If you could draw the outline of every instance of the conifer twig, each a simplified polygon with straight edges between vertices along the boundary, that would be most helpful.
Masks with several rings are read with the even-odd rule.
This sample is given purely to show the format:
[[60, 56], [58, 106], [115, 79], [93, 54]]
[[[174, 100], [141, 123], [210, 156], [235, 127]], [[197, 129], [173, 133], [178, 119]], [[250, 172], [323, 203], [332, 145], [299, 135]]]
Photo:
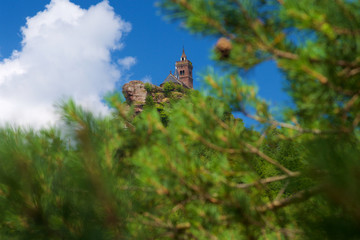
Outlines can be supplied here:
[[288, 182], [287, 180], [285, 184], [278, 193], [275, 199], [275, 200], [279, 200], [284, 193], [286, 189], [289, 184], [289, 180]]
[[298, 176], [296, 175], [299, 173], [293, 172], [282, 165], [278, 162], [267, 155], [259, 150], [259, 149], [255, 147], [248, 143], [244, 142], [243, 143], [250, 151], [251, 152], [257, 155], [262, 158], [269, 163], [277, 167], [284, 172], [289, 176]]
[[322, 188], [321, 186], [317, 186], [310, 189], [300, 191], [289, 197], [281, 200], [274, 200], [274, 201], [264, 205], [256, 207], [256, 210], [261, 213], [263, 213], [270, 210], [270, 211], [279, 209], [280, 208], [287, 206], [293, 203], [300, 202], [304, 201], [318, 193], [319, 193]]
[[296, 177], [300, 176], [300, 172], [292, 172], [294, 173], [290, 176], [291, 175], [285, 175], [275, 176], [263, 179], [260, 180], [252, 183], [248, 183], [236, 184], [235, 187], [241, 189], [245, 189], [254, 186], [262, 184], [260, 185], [262, 185], [270, 183], [287, 179], [292, 177]]
[[[183, 127], [183, 132], [193, 137], [201, 142], [207, 146], [217, 151], [225, 153], [232, 154], [242, 153], [243, 151], [239, 149], [229, 148], [225, 148], [212, 143], [208, 141], [203, 137], [197, 133], [188, 129], [184, 128]], [[262, 158], [269, 163], [277, 167], [285, 173], [290, 176], [298, 175], [296, 174], [298, 173], [294, 172], [293, 172], [282, 165], [278, 162], [259, 150], [255, 147], [250, 144], [243, 142], [243, 143], [250, 152], [255, 154]]]
[[272, 125], [277, 126], [278, 126], [290, 129], [295, 130], [301, 133], [310, 133], [318, 135], [323, 134], [337, 133], [340, 131], [332, 130], [326, 130], [314, 129], [310, 129], [302, 128], [302, 127], [287, 123], [281, 122], [276, 120], [268, 119], [263, 118], [259, 116], [250, 114], [244, 110], [242, 111], [241, 111], [246, 117], [250, 118], [259, 122], [266, 122]]

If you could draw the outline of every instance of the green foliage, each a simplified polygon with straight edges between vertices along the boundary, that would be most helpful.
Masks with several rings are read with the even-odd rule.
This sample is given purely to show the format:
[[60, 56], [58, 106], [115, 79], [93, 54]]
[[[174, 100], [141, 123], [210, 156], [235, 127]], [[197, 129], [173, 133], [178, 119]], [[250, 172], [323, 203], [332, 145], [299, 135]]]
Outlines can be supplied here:
[[171, 97], [171, 93], [175, 90], [176, 87], [174, 83], [172, 82], [166, 82], [163, 86], [163, 90], [166, 97]]
[[155, 105], [152, 95], [149, 95], [149, 93], [146, 97], [145, 102], [145, 106], [148, 107], [153, 107]]
[[169, 108], [165, 107], [164, 108], [164, 104], [158, 104], [157, 103], [156, 108], [160, 116], [161, 121], [165, 127], [166, 126], [168, 125], [170, 110], [169, 112]]
[[146, 90], [148, 94], [151, 94], [153, 89], [152, 84], [148, 83], [145, 83], [144, 88], [145, 86], [145, 90]]
[[[181, 0], [161, 2], [171, 15], [182, 20], [191, 31], [225, 37], [226, 53], [223, 45], [217, 44], [215, 50], [217, 60], [237, 70], [252, 68], [258, 63], [271, 59], [281, 68], [287, 78], [287, 88], [295, 103], [293, 108], [283, 109], [282, 122], [273, 115], [271, 105], [257, 96], [257, 89], [234, 73], [220, 75], [210, 71], [204, 79], [208, 85], [209, 96], [193, 90], [182, 99], [146, 108], [141, 114], [135, 117], [132, 109], [122, 102], [117, 94], [106, 98], [113, 110], [110, 117], [97, 117], [70, 101], [61, 105], [60, 110], [64, 124], [63, 128], [37, 131], [7, 127], [0, 130], [0, 239], [276, 239], [360, 239], [360, 156], [359, 127], [360, 117], [359, 83], [360, 69], [359, 54], [360, 5], [357, 1], [293, 0], [246, 1]], [[245, 128], [242, 120], [232, 116], [232, 112], [237, 112], [260, 123], [257, 130]], [[175, 93], [186, 93], [177, 86], [170, 83], [164, 85], [164, 94], [169, 98]], [[154, 100], [149, 93], [147, 105], [153, 105]]]
[[175, 85], [175, 91], [182, 93], [187, 93], [185, 94], [189, 93], [189, 89], [185, 88], [184, 86], [180, 85], [176, 84], [178, 85]]
[[[287, 91], [293, 98], [296, 107], [291, 109], [283, 109], [285, 122], [277, 121], [271, 113], [271, 106], [256, 96], [256, 90], [234, 74], [227, 76], [217, 76], [211, 73], [205, 78], [212, 88], [213, 95], [230, 105], [234, 111], [238, 111], [262, 124], [263, 139], [252, 152], [258, 151], [258, 163], [254, 165], [255, 172], [265, 180], [274, 180], [273, 176], [281, 176], [282, 173], [298, 171], [300, 175], [290, 180], [267, 183], [269, 200], [275, 203], [281, 195], [297, 202], [301, 202], [296, 209], [288, 205], [277, 219], [286, 218], [294, 226], [299, 225], [305, 235], [281, 233], [285, 238], [334, 239], [359, 239], [359, 216], [355, 212], [360, 209], [354, 202], [359, 202], [360, 196], [355, 189], [360, 179], [351, 173], [358, 170], [359, 158], [358, 152], [359, 140], [359, 87], [358, 82], [359, 74], [356, 70], [359, 66], [359, 34], [360, 4], [355, 1], [332, 1], [320, 0], [296, 1], [292, 0], [276, 1], [213, 1], [187, 0], [185, 1], [161, 1], [162, 5], [170, 15], [177, 19], [181, 19], [190, 30], [206, 34], [222, 36], [215, 47], [215, 58], [223, 64], [248, 69], [271, 58], [281, 68], [287, 79]], [[300, 189], [314, 190], [311, 200]], [[271, 159], [278, 160], [276, 164], [266, 166], [264, 163]], [[275, 223], [278, 228], [286, 229], [283, 221]], [[283, 128], [275, 134], [274, 129], [279, 127]], [[265, 235], [272, 236], [266, 230]], [[286, 166], [287, 170], [279, 167]]]
[[[183, 86], [172, 83], [166, 83], [163, 87], [159, 92], [154, 92], [154, 88], [150, 85], [145, 85], [145, 89], [151, 87], [151, 90], [146, 97], [145, 102], [144, 109], [155, 107], [158, 112], [160, 116], [161, 121], [164, 126], [168, 126], [169, 116], [171, 113], [172, 105], [185, 97], [190, 94], [189, 90], [184, 88]], [[167, 101], [164, 101], [165, 97], [168, 97]], [[155, 102], [154, 100], [155, 97]]]

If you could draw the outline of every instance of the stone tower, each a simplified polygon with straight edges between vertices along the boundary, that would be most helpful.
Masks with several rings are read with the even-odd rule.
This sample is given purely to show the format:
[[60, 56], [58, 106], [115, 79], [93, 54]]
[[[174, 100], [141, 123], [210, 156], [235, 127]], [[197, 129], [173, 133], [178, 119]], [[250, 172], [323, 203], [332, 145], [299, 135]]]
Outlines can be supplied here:
[[178, 79], [185, 85], [189, 88], [193, 88], [193, 81], [192, 72], [193, 68], [192, 63], [188, 60], [184, 50], [184, 48], [183, 47], [183, 52], [181, 58], [179, 59], [181, 60], [176, 62], [175, 67], [176, 71], [175, 71], [177, 76], [178, 73]]

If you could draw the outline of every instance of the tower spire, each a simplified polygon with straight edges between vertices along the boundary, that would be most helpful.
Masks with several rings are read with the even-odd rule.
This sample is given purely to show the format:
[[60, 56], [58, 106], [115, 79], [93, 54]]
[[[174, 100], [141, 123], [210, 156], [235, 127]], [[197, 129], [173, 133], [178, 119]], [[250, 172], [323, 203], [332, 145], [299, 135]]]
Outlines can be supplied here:
[[184, 45], [183, 47], [183, 51], [181, 57], [181, 61], [183, 61], [187, 60], [187, 57], [184, 50]]
[[193, 68], [192, 63], [188, 60], [186, 54], [185, 55], [184, 45], [183, 47], [183, 51], [180, 59], [181, 60], [176, 62], [175, 66], [178, 73], [178, 78], [185, 86], [189, 88], [193, 88], [193, 81], [192, 72]]

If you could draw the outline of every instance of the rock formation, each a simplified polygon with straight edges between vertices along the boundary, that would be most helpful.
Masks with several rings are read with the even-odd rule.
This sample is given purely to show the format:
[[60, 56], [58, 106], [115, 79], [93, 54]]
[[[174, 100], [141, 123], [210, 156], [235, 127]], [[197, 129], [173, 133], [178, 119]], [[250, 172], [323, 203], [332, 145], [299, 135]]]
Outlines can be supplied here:
[[[131, 81], [123, 86], [122, 91], [126, 100], [129, 105], [133, 105], [135, 110], [135, 114], [142, 112], [143, 108], [146, 103], [146, 98], [150, 95], [155, 104], [162, 104], [170, 102], [170, 98], [166, 95], [164, 89], [161, 87], [156, 86], [152, 84], [147, 84], [141, 81], [134, 80], [136, 81]], [[174, 89], [171, 93], [172, 99], [179, 99], [183, 97], [184, 93], [177, 91], [175, 86]], [[145, 89], [149, 87], [151, 89]]]
[[137, 113], [141, 112], [146, 100], [147, 92], [145, 88], [145, 84], [141, 81], [129, 81], [131, 82], [125, 84], [122, 89], [124, 96], [127, 101], [129, 105], [134, 105], [135, 109], [136, 114]]

